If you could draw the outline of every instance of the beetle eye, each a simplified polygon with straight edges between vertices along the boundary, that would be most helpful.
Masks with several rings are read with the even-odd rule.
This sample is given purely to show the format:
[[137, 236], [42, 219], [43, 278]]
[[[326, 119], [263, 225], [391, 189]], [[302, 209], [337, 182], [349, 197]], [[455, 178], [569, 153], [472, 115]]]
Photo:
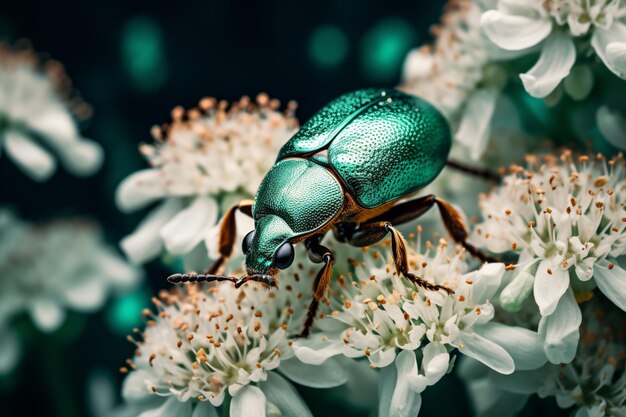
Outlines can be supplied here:
[[242, 250], [244, 254], [247, 254], [252, 244], [255, 234], [255, 230], [249, 232], [244, 238], [242, 242]]
[[289, 267], [292, 263], [294, 259], [295, 252], [292, 244], [287, 242], [280, 246], [275, 255], [275, 260], [274, 265], [280, 269], [285, 269]]

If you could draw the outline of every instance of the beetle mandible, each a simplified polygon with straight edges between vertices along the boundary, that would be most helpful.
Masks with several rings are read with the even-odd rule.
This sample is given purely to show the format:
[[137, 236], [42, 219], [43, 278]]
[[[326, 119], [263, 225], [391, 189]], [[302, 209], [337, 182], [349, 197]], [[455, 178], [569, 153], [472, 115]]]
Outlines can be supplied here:
[[[281, 149], [275, 164], [263, 179], [254, 200], [243, 200], [225, 213], [219, 232], [219, 259], [202, 274], [174, 274], [167, 279], [172, 282], [232, 281], [237, 288], [249, 281], [258, 281], [270, 287], [277, 287], [276, 277], [278, 270], [288, 268], [294, 260], [294, 244], [304, 242], [311, 261], [324, 264], [313, 283], [313, 296], [302, 333], [304, 337], [308, 336], [320, 302], [330, 282], [334, 260], [333, 253], [320, 243], [326, 232], [332, 230], [338, 240], [356, 246], [367, 246], [382, 240], [386, 235], [391, 234], [393, 260], [398, 274], [427, 290], [453, 292], [444, 286], [433, 284], [409, 272], [406, 240], [394, 226], [417, 218], [436, 205], [449, 234], [471, 254], [484, 261], [491, 259], [467, 241], [468, 234], [461, 216], [452, 206], [432, 194], [406, 201], [408, 198], [433, 181], [446, 165], [451, 145], [450, 127], [440, 112], [423, 99], [391, 89], [363, 89], [343, 95], [328, 104], [312, 117]], [[233, 250], [236, 234], [235, 211], [240, 211], [254, 218], [255, 229], [246, 235], [242, 243], [247, 275], [240, 278], [216, 275]], [[480, 175], [487, 175], [461, 166], [455, 167]]]

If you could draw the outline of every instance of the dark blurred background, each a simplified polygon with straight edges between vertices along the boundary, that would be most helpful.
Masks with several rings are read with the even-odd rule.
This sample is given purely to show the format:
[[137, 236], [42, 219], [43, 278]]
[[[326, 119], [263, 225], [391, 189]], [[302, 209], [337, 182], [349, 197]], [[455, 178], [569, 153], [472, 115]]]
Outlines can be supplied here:
[[[130, 173], [146, 166], [136, 149], [139, 143], [150, 140], [150, 126], [168, 121], [173, 106], [193, 107], [205, 95], [231, 100], [265, 91], [284, 103], [292, 99], [299, 101], [298, 115], [303, 122], [330, 99], [344, 92], [367, 86], [397, 85], [406, 51], [430, 40], [429, 27], [438, 21], [444, 1], [320, 0], [308, 3], [285, 0], [262, 1], [180, 1], [176, 2], [134, 1], [5, 1], [0, 9], [0, 38], [10, 42], [27, 38], [35, 49], [61, 61], [81, 94], [94, 108], [94, 116], [83, 124], [83, 135], [101, 143], [107, 155], [103, 171], [88, 179], [75, 178], [60, 169], [48, 183], [36, 184], [0, 157], [0, 205], [14, 205], [25, 219], [36, 221], [76, 215], [92, 218], [101, 223], [108, 240], [114, 245], [132, 230], [145, 213], [126, 215], [116, 209], [113, 196], [117, 184]], [[97, 315], [70, 318], [55, 338], [64, 339], [61, 364], [45, 360], [56, 343], [39, 345], [25, 353], [21, 367], [6, 380], [0, 381], [0, 416], [88, 416], [91, 401], [87, 393], [95, 375], [119, 384], [123, 377], [116, 372], [134, 348], [123, 335], [139, 323], [138, 311], [149, 304], [149, 296], [165, 286], [165, 272], [157, 261], [147, 266], [147, 285], [124, 300], [114, 302]], [[454, 376], [426, 391], [420, 416], [470, 414], [464, 391]], [[304, 396], [316, 415], [328, 415], [328, 406], [316, 399], [320, 391], [304, 391]], [[338, 415], [347, 415], [341, 399], [327, 393], [325, 397]]]

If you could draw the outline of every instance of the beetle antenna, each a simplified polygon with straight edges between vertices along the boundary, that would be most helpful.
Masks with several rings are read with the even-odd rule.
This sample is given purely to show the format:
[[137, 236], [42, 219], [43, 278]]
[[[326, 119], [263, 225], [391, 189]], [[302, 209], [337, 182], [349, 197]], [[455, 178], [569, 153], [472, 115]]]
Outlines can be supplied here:
[[218, 275], [196, 274], [182, 274], [178, 273], [171, 275], [166, 279], [172, 284], [191, 283], [213, 282], [216, 281], [228, 281], [236, 283], [238, 278], [233, 277]]

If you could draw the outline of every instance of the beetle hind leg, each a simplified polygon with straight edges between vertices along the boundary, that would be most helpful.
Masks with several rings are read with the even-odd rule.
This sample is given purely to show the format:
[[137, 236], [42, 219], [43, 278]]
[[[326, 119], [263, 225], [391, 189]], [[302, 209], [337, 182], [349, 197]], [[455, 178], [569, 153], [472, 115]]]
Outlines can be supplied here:
[[436, 205], [439, 210], [443, 223], [453, 240], [464, 247], [471, 255], [479, 259], [483, 262], [498, 262], [499, 260], [488, 255], [478, 248], [467, 241], [468, 235], [467, 229], [459, 212], [447, 202], [436, 196], [431, 194], [393, 206], [386, 212], [368, 221], [365, 225], [378, 222], [389, 222], [393, 224], [400, 224], [405, 223], [420, 217], [431, 208]]
[[434, 284], [416, 275], [409, 272], [407, 245], [406, 241], [400, 232], [392, 226], [391, 222], [381, 221], [374, 223], [366, 223], [355, 232], [350, 239], [349, 243], [355, 246], [366, 246], [379, 241], [390, 232], [391, 236], [393, 260], [397, 273], [425, 290], [436, 291], [442, 290], [449, 294], [454, 294], [453, 290], [442, 285]]

